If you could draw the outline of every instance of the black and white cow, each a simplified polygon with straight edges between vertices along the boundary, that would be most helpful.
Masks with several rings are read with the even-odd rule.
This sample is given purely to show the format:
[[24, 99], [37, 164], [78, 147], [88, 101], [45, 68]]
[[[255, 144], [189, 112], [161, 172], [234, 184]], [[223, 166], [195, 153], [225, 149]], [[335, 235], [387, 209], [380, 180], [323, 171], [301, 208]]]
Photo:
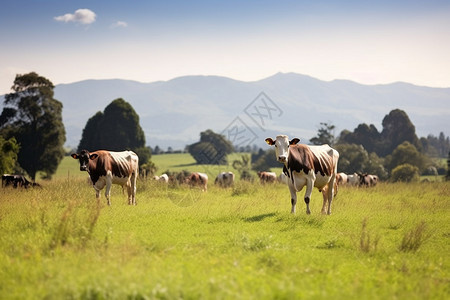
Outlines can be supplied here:
[[297, 137], [289, 141], [288, 136], [284, 135], [278, 135], [275, 140], [268, 138], [265, 141], [270, 145], [275, 146], [277, 160], [284, 164], [283, 171], [289, 178], [288, 183], [291, 196], [291, 202], [292, 206], [291, 213], [295, 213], [297, 200], [297, 192], [301, 191], [305, 185], [306, 189], [304, 200], [306, 204], [306, 213], [310, 214], [309, 204], [313, 187], [317, 188], [321, 191], [326, 187], [327, 193], [323, 193], [323, 202], [322, 213], [331, 214], [331, 205], [334, 194], [334, 184], [337, 171], [337, 166], [339, 157], [339, 153], [328, 145], [314, 146], [310, 146], [297, 143], [300, 141]]
[[17, 175], [3, 174], [2, 177], [2, 187], [13, 186], [11, 187], [18, 188], [27, 188], [30, 186], [35, 187], [39, 187], [41, 186], [37, 183], [28, 181], [24, 175]]
[[215, 184], [217, 184], [221, 187], [227, 188], [228, 187], [232, 187], [234, 183], [235, 177], [234, 173], [229, 171], [230, 172], [222, 172], [218, 174], [215, 180]]
[[79, 154], [74, 154], [70, 155], [75, 159], [78, 159], [80, 164], [80, 171], [87, 171], [89, 175], [96, 193], [96, 197], [100, 198], [100, 191], [106, 186], [105, 195], [107, 199], [107, 204], [111, 206], [110, 197], [110, 191], [112, 183], [127, 187], [128, 197], [128, 204], [132, 205], [136, 205], [136, 201], [135, 197], [136, 191], [136, 181], [138, 174], [138, 157], [134, 152], [130, 151], [116, 152], [103, 150], [99, 150], [91, 153], [86, 150], [82, 150]]

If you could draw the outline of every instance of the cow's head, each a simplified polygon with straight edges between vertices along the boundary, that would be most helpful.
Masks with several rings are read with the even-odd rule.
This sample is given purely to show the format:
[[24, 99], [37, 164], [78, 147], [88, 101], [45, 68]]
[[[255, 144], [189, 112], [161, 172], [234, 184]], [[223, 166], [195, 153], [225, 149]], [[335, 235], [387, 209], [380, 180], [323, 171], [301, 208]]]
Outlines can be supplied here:
[[301, 140], [297, 138], [293, 138], [290, 142], [287, 135], [278, 135], [275, 140], [275, 141], [271, 138], [267, 138], [265, 139], [266, 143], [272, 146], [273, 145], [275, 146], [276, 156], [277, 160], [282, 163], [286, 163], [289, 153], [289, 146], [297, 144], [297, 143]]
[[70, 155], [75, 159], [78, 159], [80, 163], [80, 171], [88, 171], [89, 161], [89, 159], [94, 159], [98, 157], [98, 155], [94, 153], [95, 154], [91, 154], [86, 150], [82, 150], [79, 154], [75, 153]]

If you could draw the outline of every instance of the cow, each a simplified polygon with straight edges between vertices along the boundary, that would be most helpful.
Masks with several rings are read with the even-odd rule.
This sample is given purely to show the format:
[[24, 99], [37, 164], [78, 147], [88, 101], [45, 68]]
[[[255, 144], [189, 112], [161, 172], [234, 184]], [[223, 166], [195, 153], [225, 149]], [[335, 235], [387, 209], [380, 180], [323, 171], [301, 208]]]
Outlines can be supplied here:
[[28, 181], [25, 176], [21, 175], [17, 175], [3, 174], [2, 177], [2, 187], [6, 187], [11, 185], [12, 187], [16, 188], [20, 187], [27, 188], [30, 186], [35, 187], [42, 187], [37, 183]]
[[277, 181], [277, 176], [275, 172], [258, 171], [258, 176], [260, 179], [260, 183], [262, 184], [269, 183], [273, 183]]
[[136, 182], [138, 174], [139, 174], [138, 167], [139, 160], [137, 155], [131, 151], [116, 152], [104, 150], [99, 150], [91, 153], [87, 150], [83, 150], [79, 153], [70, 154], [73, 158], [79, 160], [80, 166], [80, 171], [87, 171], [92, 182], [92, 185], [96, 192], [96, 198], [100, 199], [100, 191], [106, 186], [105, 196], [107, 200], [107, 204], [111, 206], [110, 197], [110, 191], [112, 183], [127, 187], [129, 205], [136, 205]]
[[288, 184], [291, 196], [291, 205], [292, 203], [291, 213], [296, 213], [297, 193], [306, 185], [306, 190], [304, 198], [306, 205], [306, 213], [311, 214], [309, 206], [313, 187], [318, 188], [321, 192], [326, 186], [327, 192], [324, 196], [322, 209], [322, 213], [331, 214], [331, 206], [334, 194], [334, 186], [339, 156], [339, 152], [327, 145], [315, 146], [310, 146], [302, 144], [298, 144], [300, 140], [297, 137], [289, 141], [288, 135], [278, 135], [274, 141], [272, 138], [265, 139], [267, 144], [275, 146], [276, 158], [279, 162], [283, 163], [283, 171], [289, 178]]
[[233, 172], [222, 172], [218, 174], [215, 180], [215, 184], [217, 184], [221, 187], [225, 187], [225, 188], [233, 186], [234, 182], [235, 176]]
[[346, 173], [341, 172], [336, 174], [336, 180], [338, 185], [346, 185], [348, 182], [348, 177]]
[[347, 177], [347, 181], [349, 185], [354, 186], [358, 186], [360, 181], [358, 173], [353, 173], [355, 174], [348, 174]]
[[374, 186], [376, 185], [378, 181], [378, 177], [377, 175], [373, 175], [366, 173], [358, 173], [359, 181], [359, 185], [362, 186], [369, 187]]
[[190, 175], [186, 180], [187, 183], [192, 187], [198, 186], [199, 187], [203, 190], [201, 191], [207, 191], [207, 188], [208, 178], [207, 174], [198, 172], [194, 172], [190, 174]]
[[288, 184], [288, 178], [282, 171], [278, 178], [278, 180], [279, 182], [284, 184]]
[[165, 173], [160, 176], [155, 175], [153, 178], [153, 180], [163, 183], [168, 183], [169, 181], [169, 176]]
[[160, 176], [159, 175], [158, 181], [163, 183], [167, 183], [169, 182], [169, 178], [167, 174], [165, 173], [163, 174]]

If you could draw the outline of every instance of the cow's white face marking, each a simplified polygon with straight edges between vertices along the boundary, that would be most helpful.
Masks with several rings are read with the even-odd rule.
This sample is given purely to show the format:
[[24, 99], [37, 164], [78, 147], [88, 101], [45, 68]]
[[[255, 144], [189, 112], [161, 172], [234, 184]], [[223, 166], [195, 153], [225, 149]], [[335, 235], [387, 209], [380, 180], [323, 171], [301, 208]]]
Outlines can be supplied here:
[[289, 154], [289, 141], [288, 136], [284, 135], [280, 135], [276, 137], [276, 138], [274, 146], [275, 146], [276, 157], [279, 162], [284, 163], [286, 162]]

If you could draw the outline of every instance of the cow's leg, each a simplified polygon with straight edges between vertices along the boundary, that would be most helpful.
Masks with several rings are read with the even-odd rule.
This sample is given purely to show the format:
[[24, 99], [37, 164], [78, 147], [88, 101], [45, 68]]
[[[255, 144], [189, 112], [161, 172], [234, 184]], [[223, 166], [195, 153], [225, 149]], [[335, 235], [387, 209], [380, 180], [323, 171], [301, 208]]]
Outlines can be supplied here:
[[321, 212], [322, 214], [326, 214], [327, 210], [328, 198], [328, 193], [329, 187], [327, 184], [322, 190], [323, 200], [323, 204]]
[[334, 184], [335, 178], [331, 178], [330, 182], [328, 184], [328, 189], [327, 193], [328, 199], [328, 207], [327, 214], [330, 215], [331, 213], [331, 207], [333, 198], [334, 190]]
[[292, 214], [295, 214], [296, 210], [297, 196], [297, 192], [294, 186], [290, 182], [289, 187], [289, 188], [291, 196], [291, 202], [292, 206], [291, 211]]
[[310, 214], [311, 213], [310, 210], [309, 205], [311, 197], [313, 186], [313, 181], [311, 180], [307, 180], [306, 185], [306, 190], [304, 199], [306, 206], [306, 214]]
[[137, 172], [133, 172], [133, 173], [130, 179], [130, 187], [131, 199], [131, 203], [132, 205], [136, 205], [136, 186], [137, 176]]
[[112, 178], [109, 176], [107, 176], [106, 181], [106, 185], [105, 198], [106, 196], [108, 206], [112, 205], [111, 204], [110, 199], [110, 193], [112, 182]]
[[128, 204], [131, 205], [133, 204], [132, 193], [132, 189], [131, 182], [129, 179], [126, 184], [127, 193], [128, 199]]

